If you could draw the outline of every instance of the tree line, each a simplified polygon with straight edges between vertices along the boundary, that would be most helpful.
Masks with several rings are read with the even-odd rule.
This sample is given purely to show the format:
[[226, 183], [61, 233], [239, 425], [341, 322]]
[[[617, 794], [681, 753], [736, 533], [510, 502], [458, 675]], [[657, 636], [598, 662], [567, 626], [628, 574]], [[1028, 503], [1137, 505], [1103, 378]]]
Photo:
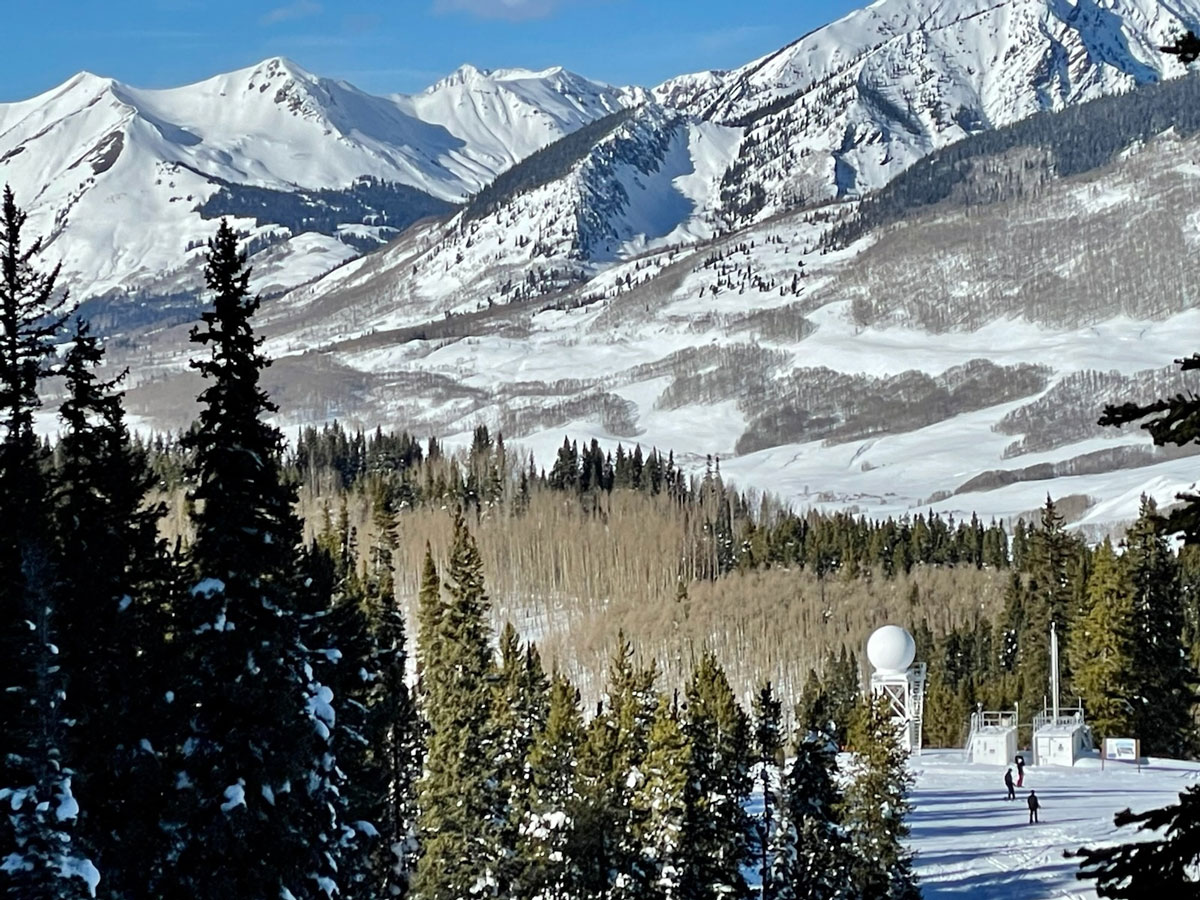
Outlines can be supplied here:
[[[31, 899], [106, 898], [521, 898], [916, 897], [911, 858], [902, 846], [908, 777], [885, 708], [856, 699], [849, 712], [852, 769], [839, 777], [827, 709], [818, 703], [795, 734], [788, 764], [782, 701], [765, 682], [747, 714], [712, 653], [701, 654], [683, 692], [662, 689], [654, 663], [640, 663], [629, 640], [618, 641], [602, 701], [585, 715], [577, 688], [509, 627], [494, 638], [481, 558], [461, 504], [455, 504], [450, 550], [440, 564], [429, 549], [421, 573], [414, 666], [395, 594], [395, 519], [383, 503], [369, 547], [356, 547], [349, 529], [332, 526], [306, 541], [281, 433], [266, 421], [275, 408], [259, 383], [267, 360], [254, 333], [245, 255], [224, 221], [209, 244], [204, 277], [213, 301], [191, 334], [203, 387], [199, 420], [178, 442], [178, 476], [187, 491], [187, 525], [172, 542], [163, 536], [161, 488], [170, 474], [126, 428], [118, 379], [100, 378], [103, 349], [56, 285], [58, 269], [40, 270], [41, 241], [25, 241], [25, 216], [7, 189], [0, 205], [0, 674], [0, 882], [6, 896]], [[52, 376], [65, 383], [57, 444], [38, 439], [39, 387]], [[761, 783], [762, 810], [748, 803], [756, 782]]]

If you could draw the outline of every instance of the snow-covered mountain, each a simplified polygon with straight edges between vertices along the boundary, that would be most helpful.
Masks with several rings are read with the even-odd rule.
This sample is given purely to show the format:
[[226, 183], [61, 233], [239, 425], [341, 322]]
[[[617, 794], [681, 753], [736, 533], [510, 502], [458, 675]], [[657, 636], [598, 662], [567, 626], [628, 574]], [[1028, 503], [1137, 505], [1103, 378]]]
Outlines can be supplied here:
[[[1027, 515], [1051, 492], [1076, 523], [1100, 529], [1134, 516], [1143, 491], [1165, 504], [1200, 477], [1200, 456], [1154, 451], [1142, 434], [1095, 427], [1103, 404], [1200, 388], [1171, 367], [1197, 323], [1197, 155], [1200, 151], [1200, 82], [1190, 77], [1028, 120], [1012, 129], [975, 136], [913, 167], [875, 198], [804, 209], [708, 239], [655, 241], [631, 258], [605, 261], [595, 242], [616, 241], [643, 207], [663, 209], [666, 185], [680, 197], [690, 182], [676, 173], [729, 149], [729, 127], [696, 122], [652, 105], [586, 126], [572, 154], [570, 138], [535, 155], [449, 220], [419, 224], [389, 246], [266, 304], [261, 314], [268, 350], [278, 361], [268, 375], [288, 424], [339, 419], [367, 426], [390, 425], [467, 440], [481, 421], [550, 459], [566, 432], [578, 439], [671, 448], [680, 462], [702, 469], [711, 454], [740, 486], [778, 492], [790, 501], [885, 516], [930, 508], [957, 516]], [[181, 374], [186, 354], [183, 326], [142, 344], [152, 352], [128, 398], [134, 413], [163, 425], [184, 426], [195, 387]], [[622, 188], [592, 197], [592, 181]]]
[[[337, 419], [457, 435], [484, 421], [549, 456], [564, 434], [660, 446], [699, 466], [710, 453], [745, 486], [780, 491], [791, 501], [890, 514], [921, 508], [1011, 516], [1036, 508], [1047, 491], [1076, 496], [1072, 516], [1099, 527], [1132, 514], [1143, 489], [1165, 502], [1200, 474], [1195, 457], [1153, 454], [1139, 436], [1097, 432], [1093, 423], [1103, 402], [1184, 386], [1167, 370], [1180, 329], [1193, 326], [1194, 166], [1200, 104], [1191, 79], [1155, 84], [1182, 70], [1156, 46], [1200, 20], [1200, 0], [1007, 0], [882, 0], [739, 70], [678, 77], [650, 91], [605, 88], [559, 70], [479, 72], [467, 67], [415, 97], [374, 98], [273, 61], [177, 93], [143, 92], [88, 78], [2, 112], [0, 163], [14, 174], [36, 157], [15, 148], [57, 131], [54, 147], [81, 146], [41, 174], [37, 211], [71, 210], [56, 244], [81, 273], [88, 254], [107, 253], [92, 289], [134, 282], [183, 299], [168, 317], [162, 299], [97, 304], [102, 325], [125, 332], [137, 383], [129, 403], [147, 425], [182, 426], [190, 415], [185, 322], [201, 250], [169, 263], [163, 243], [198, 244], [219, 213], [246, 229], [258, 286], [278, 288], [261, 313], [284, 423]], [[1136, 277], [1142, 268], [1180, 271], [1174, 282]], [[389, 245], [351, 260], [374, 239], [396, 237]], [[95, 216], [85, 202], [135, 214]]]
[[875, 190], [927, 153], [981, 130], [1004, 126], [1039, 111], [1057, 109], [1161, 78], [1168, 62], [1157, 49], [1171, 34], [1200, 25], [1200, 2], [1149, 0], [880, 0], [775, 52], [730, 72], [680, 76], [653, 90], [660, 102], [707, 120], [745, 128], [740, 157], [725, 175], [724, 212], [734, 222], [760, 218], [798, 204]]
[[[685, 179], [683, 193], [650, 189], [666, 206], [655, 210], [650, 196], [604, 240], [576, 248], [602, 259], [638, 250], [674, 232], [679, 240], [701, 238], [790, 208], [878, 188], [928, 152], [973, 133], [1162, 77], [1164, 61], [1156, 46], [1183, 27], [1200, 27], [1200, 0], [956, 0], [881, 0], [736, 70], [679, 76], [651, 90], [605, 86], [560, 69], [482, 71], [466, 65], [418, 95], [373, 96], [279, 58], [178, 89], [147, 91], [85, 73], [31, 100], [0, 105], [0, 177], [14, 185], [35, 226], [52, 234], [76, 297], [133, 296], [137, 302], [118, 319], [128, 325], [153, 316], [156, 300], [185, 298], [197, 288], [199, 247], [221, 213], [235, 218], [259, 257], [257, 288], [273, 292], [305, 282], [391, 237], [422, 216], [442, 214], [548, 143], [621, 109], [655, 103], [676, 114], [657, 116], [665, 131], [655, 141], [676, 147], [659, 180]], [[684, 157], [677, 150], [680, 121], [721, 140]]]
[[[168, 294], [194, 287], [197, 250], [213, 229], [212, 216], [230, 213], [259, 247], [312, 233], [276, 253], [287, 265], [267, 265], [260, 289], [299, 284], [358, 254], [360, 247], [391, 236], [420, 216], [449, 209], [526, 155], [589, 122], [639, 100], [640, 92], [609, 88], [556, 68], [539, 73], [511, 69], [491, 73], [465, 67], [417, 96], [373, 97], [344, 82], [317, 77], [282, 58], [170, 90], [143, 90], [85, 73], [32, 100], [0, 105], [0, 177], [13, 185], [35, 228], [51, 234], [68, 282], [79, 299], [111, 291]], [[347, 205], [344, 198], [314, 198], [313, 191], [345, 191], [366, 178], [376, 187], [374, 202], [351, 204], [351, 215], [311, 230], [288, 218], [286, 208], [303, 196], [315, 210]], [[381, 190], [389, 184], [407, 186], [409, 190]], [[237, 189], [256, 189], [250, 197]]]

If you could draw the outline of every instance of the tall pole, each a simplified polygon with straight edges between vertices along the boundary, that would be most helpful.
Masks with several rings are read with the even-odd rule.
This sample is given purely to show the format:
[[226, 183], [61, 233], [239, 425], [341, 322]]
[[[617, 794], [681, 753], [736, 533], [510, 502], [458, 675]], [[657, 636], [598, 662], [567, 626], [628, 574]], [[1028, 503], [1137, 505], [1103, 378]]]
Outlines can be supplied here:
[[1059, 716], [1059, 675], [1058, 642], [1055, 624], [1052, 620], [1050, 628], [1051, 662], [1051, 699], [1053, 720], [1056, 724]]

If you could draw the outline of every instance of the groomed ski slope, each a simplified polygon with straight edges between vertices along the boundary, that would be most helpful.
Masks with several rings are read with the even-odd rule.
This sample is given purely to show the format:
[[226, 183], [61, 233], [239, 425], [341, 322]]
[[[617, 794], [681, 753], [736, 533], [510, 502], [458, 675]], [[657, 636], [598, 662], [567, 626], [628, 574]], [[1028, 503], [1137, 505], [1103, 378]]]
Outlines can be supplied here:
[[[1139, 812], [1177, 802], [1178, 794], [1200, 777], [1200, 764], [1153, 758], [1139, 771], [1129, 763], [1106, 762], [1102, 771], [1098, 759], [1085, 759], [1072, 768], [1050, 766], [1025, 768], [1025, 788], [1018, 789], [1016, 801], [1005, 801], [1004, 766], [966, 764], [961, 750], [929, 750], [909, 763], [917, 779], [912, 801], [910, 846], [917, 852], [916, 867], [925, 900], [968, 898], [975, 900], [1036, 900], [1040, 898], [1096, 898], [1092, 883], [1077, 881], [1075, 861], [1062, 857], [1066, 849], [1125, 842], [1134, 836], [1133, 828], [1115, 829], [1113, 814], [1127, 807]], [[1029, 825], [1025, 798], [1035, 789], [1042, 805], [1039, 824]]]

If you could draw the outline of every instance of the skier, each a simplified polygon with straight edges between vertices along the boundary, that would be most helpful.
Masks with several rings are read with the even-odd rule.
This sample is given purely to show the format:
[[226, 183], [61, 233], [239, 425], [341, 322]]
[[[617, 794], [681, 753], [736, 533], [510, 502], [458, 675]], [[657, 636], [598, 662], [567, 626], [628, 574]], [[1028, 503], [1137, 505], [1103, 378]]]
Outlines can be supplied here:
[[1032, 824], [1038, 821], [1038, 811], [1040, 807], [1040, 803], [1035, 792], [1031, 790], [1027, 802], [1029, 810], [1029, 823]]
[[1023, 755], [1017, 754], [1014, 759], [1017, 768], [1018, 774], [1016, 785], [1018, 787], [1023, 787], [1023, 777], [1025, 761]]
[[1007, 800], [1015, 800], [1015, 793], [1011, 767], [1009, 768], [1004, 777], [1004, 781], [1007, 791]]

